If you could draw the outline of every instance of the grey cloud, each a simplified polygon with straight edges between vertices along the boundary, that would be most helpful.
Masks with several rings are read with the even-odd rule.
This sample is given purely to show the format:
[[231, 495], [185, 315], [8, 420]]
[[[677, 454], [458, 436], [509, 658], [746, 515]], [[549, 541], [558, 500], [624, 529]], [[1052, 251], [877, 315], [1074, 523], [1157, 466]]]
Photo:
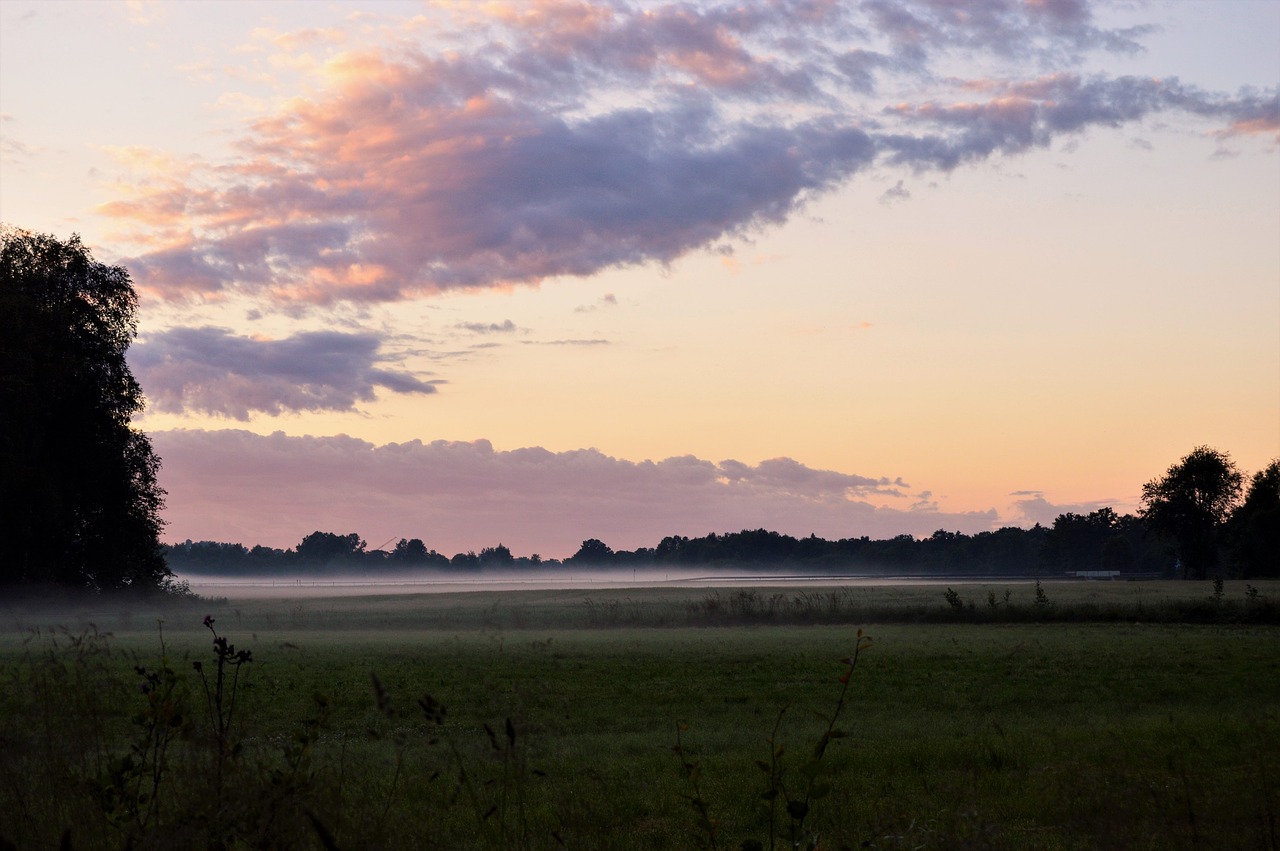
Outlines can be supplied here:
[[846, 84], [855, 91], [869, 95], [874, 93], [876, 86], [876, 74], [883, 69], [894, 67], [896, 63], [888, 57], [875, 51], [857, 48], [835, 57], [834, 66], [844, 76]]
[[421, 348], [414, 351], [415, 355], [434, 361], [467, 360], [486, 350], [500, 348], [505, 344], [500, 342], [489, 341], [473, 343], [462, 348], [458, 349], [441, 349]]
[[938, 502], [933, 499], [932, 491], [928, 490], [924, 490], [914, 496], [916, 500], [910, 507], [912, 511], [925, 512], [937, 512], [940, 510]]
[[1114, 505], [1115, 501], [1100, 501], [1080, 503], [1058, 504], [1051, 503], [1039, 491], [1018, 492], [1029, 494], [1027, 498], [1016, 500], [1014, 504], [1017, 522], [1024, 524], [1037, 523], [1044, 526], [1051, 526], [1058, 516], [1065, 513], [1087, 514], [1103, 507]]
[[519, 329], [511, 319], [507, 319], [500, 323], [490, 323], [476, 322], [460, 323], [455, 327], [477, 334], [506, 333], [512, 333]]
[[[588, 276], [609, 268], [670, 261], [786, 221], [810, 199], [881, 163], [943, 172], [998, 154], [1017, 154], [1098, 126], [1116, 127], [1160, 112], [1187, 112], [1219, 125], [1222, 135], [1280, 132], [1280, 108], [1274, 88], [1227, 97], [1166, 80], [1066, 74], [1086, 51], [1134, 51], [1143, 30], [1102, 30], [1085, 0], [1003, 0], [829, 3], [796, 1], [764, 5], [609, 4], [595, 9], [551, 2], [534, 15], [491, 24], [482, 45], [440, 53], [403, 46], [353, 57], [359, 70], [249, 126], [239, 141], [240, 161], [222, 166], [193, 166], [192, 177], [143, 181], [137, 197], [103, 205], [107, 216], [170, 224], [169, 239], [127, 261], [141, 287], [166, 296], [202, 296], [224, 288], [266, 293], [281, 302], [385, 301], [448, 290], [535, 283], [554, 276]], [[942, 79], [932, 68], [958, 59], [982, 70], [974, 80]]]
[[541, 341], [520, 341], [526, 345], [587, 346], [609, 345], [610, 341], [606, 339], [559, 339], [561, 340]]
[[962, 4], [943, 0], [924, 0], [904, 3], [891, 0], [872, 0], [864, 5], [877, 31], [889, 39], [899, 62], [922, 64], [947, 49], [989, 53], [1004, 57], [1038, 60], [1043, 63], [1076, 63], [1084, 51], [1099, 50], [1117, 53], [1134, 53], [1143, 50], [1138, 40], [1152, 30], [1145, 26], [1109, 30], [1096, 27], [1088, 0], [1045, 0], [1035, 3], [1018, 0], [970, 0]]
[[911, 195], [910, 191], [905, 188], [903, 180], [899, 180], [894, 186], [882, 193], [879, 199], [880, 203], [887, 205], [895, 201], [905, 200], [910, 199]]
[[719, 465], [721, 474], [728, 480], [736, 482], [757, 482], [788, 492], [841, 497], [856, 494], [880, 493], [901, 496], [900, 488], [910, 487], [900, 479], [879, 478], [875, 479], [809, 468], [792, 459], [786, 458], [763, 460], [756, 468], [732, 460], [724, 461]]
[[[394, 185], [376, 192], [357, 190], [312, 206], [308, 199], [318, 164], [277, 174], [271, 196], [239, 198], [240, 189], [216, 190], [194, 200], [194, 215], [213, 218], [232, 210], [228, 223], [255, 231], [254, 218], [285, 220], [297, 209], [340, 220], [342, 224], [291, 223], [268, 227], [269, 233], [212, 235], [126, 261], [143, 286], [173, 292], [203, 292], [227, 286], [267, 290], [279, 299], [324, 301], [340, 298], [387, 300], [417, 292], [485, 286], [500, 282], [534, 282], [553, 275], [589, 275], [607, 267], [669, 261], [726, 235], [784, 221], [810, 191], [827, 189], [872, 161], [875, 146], [863, 131], [824, 119], [795, 126], [744, 126], [720, 131], [709, 116], [673, 116], [634, 111], [614, 113], [573, 124], [511, 105], [500, 109], [502, 139], [408, 162]], [[381, 270], [374, 282], [349, 280], [361, 269]], [[446, 132], [469, 136], [462, 118]], [[405, 224], [406, 220], [434, 223], [424, 230]], [[311, 240], [315, 251], [303, 258], [298, 251]], [[358, 235], [348, 220], [364, 221]]]
[[[290, 545], [315, 528], [357, 529], [370, 539], [417, 535], [446, 553], [503, 542], [518, 551], [566, 557], [587, 537], [598, 537], [615, 547], [651, 546], [667, 534], [693, 535], [762, 527], [796, 535], [888, 537], [902, 532], [924, 536], [939, 528], [984, 531], [996, 526], [994, 511], [950, 514], [907, 504], [909, 498], [895, 493], [899, 478], [870, 477], [813, 469], [786, 457], [752, 465], [684, 456], [655, 461], [628, 461], [590, 449], [553, 452], [539, 446], [500, 451], [488, 442], [415, 441], [379, 446], [349, 437], [292, 437], [279, 432], [269, 436], [228, 429], [224, 431], [159, 431], [151, 437], [165, 463], [162, 482], [168, 491], [169, 533], [176, 537]], [[872, 496], [905, 503], [903, 508], [878, 507], [867, 501]]]
[[1250, 94], [1235, 98], [1210, 94], [1180, 83], [1175, 77], [1165, 80], [1132, 77], [1084, 79], [1074, 75], [1063, 74], [995, 87], [987, 101], [947, 104], [935, 102], [886, 108], [885, 113], [908, 125], [935, 126], [940, 132], [915, 135], [887, 134], [878, 140], [892, 161], [919, 169], [932, 168], [949, 171], [966, 162], [979, 161], [997, 153], [1016, 154], [1035, 147], [1045, 147], [1056, 138], [1080, 132], [1093, 126], [1118, 127], [1161, 111], [1176, 110], [1225, 121], [1231, 126], [1268, 122], [1278, 99], [1274, 93], [1266, 96]]
[[870, 160], [873, 146], [862, 132], [828, 125], [740, 128], [716, 145], [706, 147], [695, 138], [704, 132], [704, 124], [665, 126], [648, 113], [630, 112], [605, 116], [575, 127], [559, 122], [544, 123], [497, 149], [481, 153], [466, 167], [480, 175], [475, 197], [468, 204], [446, 199], [455, 209], [451, 229], [439, 239], [423, 240], [414, 266], [438, 287], [485, 285], [494, 280], [532, 281], [555, 274], [588, 275], [608, 266], [632, 265], [651, 260], [668, 262], [727, 233], [786, 219], [803, 190], [828, 186]]
[[575, 308], [573, 312], [582, 313], [593, 312], [597, 310], [617, 306], [618, 302], [616, 296], [612, 293], [607, 293], [602, 296], [594, 303], [586, 305], [582, 305]]
[[[383, 387], [393, 392], [406, 394], [417, 393], [435, 393], [437, 385], [445, 382], [439, 379], [424, 381], [411, 374], [380, 369], [369, 369], [363, 375], [364, 380], [370, 385]], [[362, 400], [369, 398], [361, 395]]]
[[[27, 144], [13, 137], [10, 132], [0, 137], [0, 161], [16, 165], [34, 158], [43, 153], [42, 149]], [[3, 116], [5, 123], [13, 121], [12, 116]]]
[[304, 332], [281, 340], [261, 340], [235, 335], [225, 328], [207, 327], [177, 328], [147, 336], [131, 348], [128, 359], [153, 408], [167, 413], [202, 412], [246, 421], [254, 410], [275, 416], [287, 411], [348, 411], [375, 398], [376, 386], [398, 393], [434, 393], [439, 380], [423, 380], [411, 374], [379, 367], [387, 358], [380, 353], [381, 341], [376, 335], [364, 333]]

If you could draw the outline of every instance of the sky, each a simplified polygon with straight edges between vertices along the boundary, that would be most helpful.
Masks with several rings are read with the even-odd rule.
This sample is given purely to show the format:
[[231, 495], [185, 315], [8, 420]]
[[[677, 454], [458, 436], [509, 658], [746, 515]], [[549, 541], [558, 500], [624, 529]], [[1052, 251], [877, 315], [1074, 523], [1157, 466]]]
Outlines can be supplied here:
[[764, 528], [799, 536], [880, 538], [1050, 523], [1063, 511], [1137, 510], [1142, 486], [1200, 444], [1226, 451], [1249, 474], [1280, 453], [1280, 1], [1089, 2], [1082, 0], [671, 2], [0, 2], [0, 220], [14, 227], [84, 240], [99, 261], [126, 266], [139, 293], [138, 336], [128, 355], [149, 405], [135, 421], [161, 455], [167, 541], [211, 540], [290, 547], [311, 531], [358, 532], [372, 548], [415, 536], [446, 555], [504, 543], [518, 555], [568, 556], [592, 536], [619, 550], [656, 545], [663, 537]]

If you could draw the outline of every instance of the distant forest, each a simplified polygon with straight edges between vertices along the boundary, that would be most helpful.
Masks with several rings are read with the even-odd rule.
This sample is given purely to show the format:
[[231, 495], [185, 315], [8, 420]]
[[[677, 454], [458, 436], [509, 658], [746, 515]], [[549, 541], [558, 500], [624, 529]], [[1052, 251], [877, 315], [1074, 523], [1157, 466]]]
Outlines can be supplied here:
[[401, 539], [390, 549], [369, 549], [360, 535], [315, 531], [290, 550], [205, 541], [166, 545], [163, 552], [170, 568], [180, 573], [252, 576], [306, 572], [379, 573], [401, 570], [557, 569], [565, 567], [624, 568], [663, 566], [897, 574], [1060, 575], [1083, 571], [1116, 571], [1123, 575], [1175, 576], [1179, 562], [1165, 542], [1151, 533], [1141, 518], [1104, 508], [1085, 515], [1069, 513], [1058, 516], [1052, 526], [1012, 527], [970, 535], [940, 530], [923, 539], [904, 534], [883, 541], [863, 537], [828, 540], [812, 535], [800, 538], [761, 529], [698, 537], [668, 536], [652, 547], [616, 551], [598, 539], [585, 540], [574, 555], [564, 560], [542, 558], [537, 554], [516, 557], [504, 544], [449, 556], [428, 548], [421, 539]]

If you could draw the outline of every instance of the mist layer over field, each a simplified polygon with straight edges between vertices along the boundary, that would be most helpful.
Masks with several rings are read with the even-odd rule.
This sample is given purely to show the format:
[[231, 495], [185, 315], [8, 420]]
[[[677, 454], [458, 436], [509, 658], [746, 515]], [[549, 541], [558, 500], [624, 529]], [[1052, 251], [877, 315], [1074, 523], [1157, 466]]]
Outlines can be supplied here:
[[[762, 792], [775, 787], [810, 804], [804, 830], [834, 847], [936, 848], [1265, 847], [1276, 834], [1280, 685], [1276, 623], [1243, 622], [1249, 611], [1271, 612], [1280, 583], [1200, 583], [868, 583], [840, 586], [791, 581], [763, 587], [610, 587], [315, 596], [321, 588], [243, 589], [245, 598], [125, 604], [95, 599], [0, 606], [0, 677], [15, 686], [0, 693], [0, 837], [23, 847], [54, 847], [69, 828], [75, 848], [112, 848], [123, 835], [140, 848], [197, 847], [218, 831], [250, 847], [594, 848], [665, 849], [706, 844], [707, 826], [689, 804], [694, 795], [713, 818], [719, 847], [784, 846], [791, 830], [780, 804], [772, 821]], [[134, 787], [110, 774], [156, 712], [150, 673], [185, 720], [147, 797], [147, 820], [130, 808]], [[214, 663], [210, 628], [247, 653], [234, 720], [220, 732], [202, 684]], [[821, 764], [810, 760], [848, 675], [848, 702]], [[855, 671], [846, 662], [862, 628], [874, 641]], [[822, 794], [801, 787], [811, 771]]]
[[[948, 577], [855, 576], [836, 574], [770, 573], [724, 570], [647, 568], [598, 570], [561, 569], [541, 571], [525, 570], [492, 570], [463, 574], [445, 571], [378, 575], [356, 573], [323, 575], [313, 573], [264, 577], [224, 576], [205, 574], [176, 575], [198, 595], [239, 600], [449, 593], [477, 591], [515, 591], [569, 589], [716, 588], [765, 586], [838, 587], [928, 586], [957, 581]], [[1014, 579], [1009, 585], [1027, 584], [1033, 580]]]
[[493, 571], [466, 575], [282, 577], [251, 580], [240, 577], [192, 577], [193, 596], [165, 601], [57, 595], [0, 601], [0, 633], [20, 638], [30, 630], [55, 625], [77, 629], [91, 628], [118, 633], [153, 633], [159, 620], [167, 632], [189, 630], [200, 633], [199, 619], [208, 613], [245, 630], [328, 630], [437, 629], [462, 630], [762, 625], [793, 624], [862, 626], [879, 623], [984, 623], [1077, 621], [1186, 623], [1275, 622], [1280, 581], [1225, 582], [1221, 599], [1215, 599], [1213, 584], [1178, 581], [1126, 582], [1097, 581], [979, 580], [964, 578], [825, 577], [784, 574], [600, 571], [530, 573]]

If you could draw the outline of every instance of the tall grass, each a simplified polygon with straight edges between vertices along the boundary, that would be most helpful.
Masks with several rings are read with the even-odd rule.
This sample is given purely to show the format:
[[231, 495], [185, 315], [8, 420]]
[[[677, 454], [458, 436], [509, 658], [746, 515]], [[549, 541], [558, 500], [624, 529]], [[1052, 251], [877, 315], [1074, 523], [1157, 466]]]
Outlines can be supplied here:
[[[869, 602], [860, 588], [844, 588], [770, 593], [754, 589], [711, 592], [685, 603], [685, 625], [819, 624], [894, 623], [1055, 623], [1128, 622], [1203, 624], [1280, 624], [1280, 605], [1273, 599], [1262, 595], [1250, 584], [1242, 597], [1227, 600], [1219, 584], [1209, 596], [1145, 601], [1139, 597], [1121, 601], [1078, 601], [1056, 606], [1040, 581], [1036, 580], [1029, 598], [1016, 598], [1007, 586], [999, 599], [991, 588], [982, 600], [980, 588], [966, 600], [962, 593], [950, 587], [936, 593], [936, 599], [920, 599], [899, 603]], [[597, 624], [645, 625], [644, 609], [635, 606]]]
[[[536, 604], [432, 601], [381, 601], [396, 616], [372, 630], [366, 613], [338, 601], [221, 608], [207, 625], [192, 615], [147, 628], [141, 612], [114, 635], [87, 624], [0, 637], [0, 847], [52, 848], [674, 848], [700, 842], [720, 848], [839, 847], [915, 848], [1276, 847], [1280, 725], [1276, 628], [1221, 615], [1221, 607], [1266, 605], [1228, 585], [1221, 599], [1146, 600], [1143, 612], [1188, 605], [1218, 607], [1218, 620], [1197, 626], [1071, 616], [1076, 605], [1133, 606], [1133, 602], [1072, 600], [1069, 588], [1046, 583], [1038, 605], [1034, 587], [955, 586], [958, 611], [937, 585], [892, 602], [935, 609], [939, 620], [876, 621], [877, 650], [859, 661], [857, 630], [840, 622], [867, 601], [843, 590], [721, 591], [634, 598], [595, 630], [562, 615], [587, 608], [580, 598], [557, 609], [559, 628], [503, 626], [515, 611], [529, 624], [542, 617]], [[628, 627], [624, 615], [663, 624], [663, 629]], [[1009, 612], [1001, 622], [980, 620], [992, 608]]]

